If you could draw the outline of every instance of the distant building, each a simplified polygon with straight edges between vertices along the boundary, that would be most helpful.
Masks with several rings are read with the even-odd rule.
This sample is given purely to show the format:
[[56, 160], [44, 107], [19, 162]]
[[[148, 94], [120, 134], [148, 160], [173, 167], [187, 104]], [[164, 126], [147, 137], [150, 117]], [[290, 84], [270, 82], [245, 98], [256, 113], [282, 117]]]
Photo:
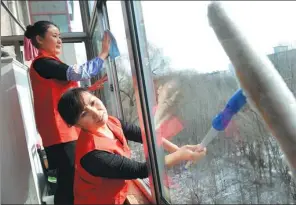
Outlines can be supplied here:
[[274, 66], [278, 71], [285, 81], [290, 89], [293, 91], [294, 95], [296, 94], [296, 49], [287, 50], [283, 49], [282, 51], [276, 50], [279, 51], [269, 55], [268, 56], [269, 60], [270, 59]]
[[283, 51], [288, 51], [288, 46], [286, 45], [281, 46], [283, 45], [278, 46], [274, 47], [274, 53], [285, 52]]
[[53, 1], [55, 2], [49, 1], [28, 1], [28, 6], [29, 10], [30, 20], [32, 24], [40, 20], [46, 20], [54, 22], [58, 26], [59, 26], [61, 32], [71, 32], [71, 26], [70, 21], [73, 20], [73, 1], [72, 3], [68, 3], [68, 1]]
[[[42, 20], [46, 20], [54, 22], [59, 27], [61, 32], [70, 32], [72, 31], [70, 21], [73, 20], [73, 2], [71, 3], [67, 3], [70, 1], [28, 1], [28, 6], [31, 24], [33, 24], [38, 21]], [[69, 43], [67, 44], [63, 44], [63, 51], [60, 57], [62, 60], [68, 64], [73, 64], [77, 63], [76, 60], [76, 53], [75, 48], [73, 43]]]
[[[23, 25], [26, 26], [30, 24], [34, 24], [36, 21], [43, 20], [47, 20], [52, 21], [59, 26], [61, 32], [72, 32], [70, 22], [73, 18], [74, 14], [73, 1], [13, 1], [3, 0], [4, 3]], [[24, 31], [17, 25], [13, 21], [5, 9], [1, 5], [1, 36], [23, 35]], [[73, 43], [67, 43], [63, 45], [63, 52], [60, 57], [62, 61], [66, 62], [68, 64], [73, 64], [77, 63], [76, 55], [76, 51]], [[14, 52], [14, 46], [9, 46], [8, 51]], [[25, 62], [26, 66], [30, 64], [30, 62]], [[23, 48], [20, 49], [23, 50]]]

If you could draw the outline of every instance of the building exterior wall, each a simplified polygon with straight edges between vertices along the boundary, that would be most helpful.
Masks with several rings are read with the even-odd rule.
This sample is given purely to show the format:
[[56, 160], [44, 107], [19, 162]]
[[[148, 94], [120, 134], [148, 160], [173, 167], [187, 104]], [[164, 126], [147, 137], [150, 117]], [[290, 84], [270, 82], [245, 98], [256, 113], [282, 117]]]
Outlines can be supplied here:
[[[18, 19], [25, 26], [33, 24], [37, 21], [42, 20], [47, 20], [52, 21], [59, 26], [61, 32], [71, 32], [70, 20], [73, 15], [73, 4], [70, 4], [66, 1], [9, 1], [5, 0], [4, 2], [10, 10]], [[10, 16], [6, 10], [1, 6], [1, 36], [22, 35], [25, 33], [14, 21]], [[74, 44], [69, 43], [63, 45], [63, 52], [60, 57], [62, 61], [66, 62], [68, 64], [73, 64], [77, 63], [76, 56], [76, 50]], [[14, 53], [14, 46], [8, 46], [4, 49], [11, 53]], [[30, 62], [23, 62], [28, 66], [30, 65]]]

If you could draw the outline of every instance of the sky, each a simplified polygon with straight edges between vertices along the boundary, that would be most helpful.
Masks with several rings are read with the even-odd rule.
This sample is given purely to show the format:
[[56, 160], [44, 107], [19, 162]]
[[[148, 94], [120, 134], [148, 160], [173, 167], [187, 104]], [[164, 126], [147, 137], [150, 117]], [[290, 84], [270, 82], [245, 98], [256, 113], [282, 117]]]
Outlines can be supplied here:
[[[229, 60], [208, 23], [207, 14], [207, 7], [210, 1], [141, 1], [146, 32], [147, 40], [154, 45], [162, 49], [164, 55], [170, 58], [171, 62], [171, 67], [175, 69], [193, 69], [200, 72], [210, 72], [218, 70], [224, 70], [229, 68]], [[296, 16], [296, 1], [225, 1], [223, 3], [230, 16], [240, 27], [246, 36], [256, 47], [261, 52], [268, 54], [273, 53], [273, 47], [281, 43], [290, 43], [296, 41], [296, 26], [295, 22]], [[121, 53], [127, 54], [127, 49], [124, 25], [122, 17], [121, 4], [119, 1], [107, 1], [108, 13], [111, 29], [118, 42]]]

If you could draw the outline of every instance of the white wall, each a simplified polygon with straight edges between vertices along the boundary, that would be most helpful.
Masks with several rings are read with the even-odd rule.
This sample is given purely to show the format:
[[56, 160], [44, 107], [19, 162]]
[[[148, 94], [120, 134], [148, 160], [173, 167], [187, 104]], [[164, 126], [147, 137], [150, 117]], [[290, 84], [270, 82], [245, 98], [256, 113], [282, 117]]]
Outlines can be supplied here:
[[35, 145], [37, 141], [37, 134], [34, 117], [32, 103], [28, 81], [26, 67], [16, 61], [9, 59], [5, 60], [1, 59], [1, 102], [2, 108], [0, 117], [1, 129], [0, 142], [1, 140], [1, 149], [0, 153], [1, 159], [1, 203], [6, 204], [37, 204], [41, 203], [41, 195], [40, 191], [44, 186], [44, 177], [37, 150]]

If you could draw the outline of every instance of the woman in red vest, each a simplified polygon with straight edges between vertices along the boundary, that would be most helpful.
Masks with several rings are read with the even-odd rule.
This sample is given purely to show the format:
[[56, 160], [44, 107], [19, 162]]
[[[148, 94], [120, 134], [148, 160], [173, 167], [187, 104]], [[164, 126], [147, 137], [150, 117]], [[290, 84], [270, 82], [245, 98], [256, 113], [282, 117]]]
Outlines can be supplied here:
[[[138, 162], [130, 159], [131, 152], [127, 144], [127, 140], [138, 142], [142, 142], [141, 132], [139, 127], [131, 124], [128, 124], [114, 117], [108, 115], [108, 114], [103, 102], [83, 88], [73, 88], [63, 94], [58, 104], [58, 110], [61, 116], [68, 125], [81, 128], [81, 132], [77, 141], [75, 163], [74, 196], [74, 204], [123, 204], [126, 198], [128, 187], [127, 179], [148, 178], [148, 167], [146, 162]], [[185, 145], [174, 152], [165, 156], [165, 166], [171, 167], [185, 160], [197, 161], [205, 155], [205, 150], [198, 145]]]
[[68, 65], [63, 63], [57, 56], [61, 53], [62, 41], [60, 37], [60, 30], [54, 23], [47, 21], [38, 21], [33, 25], [29, 25], [25, 31], [25, 35], [39, 51], [38, 56], [33, 61], [29, 71], [33, 94], [34, 102], [34, 107], [37, 129], [41, 137], [47, 155], [50, 169], [58, 169], [57, 182], [57, 188], [54, 199], [54, 204], [73, 204], [74, 159], [76, 142], [78, 135], [78, 129], [73, 127], [69, 127], [62, 119], [57, 110], [58, 100], [65, 91], [73, 87], [78, 87], [78, 81], [86, 80], [98, 75], [103, 65], [104, 60], [107, 58], [109, 51], [110, 38], [108, 34], [104, 36], [101, 53], [95, 58], [81, 65]]

